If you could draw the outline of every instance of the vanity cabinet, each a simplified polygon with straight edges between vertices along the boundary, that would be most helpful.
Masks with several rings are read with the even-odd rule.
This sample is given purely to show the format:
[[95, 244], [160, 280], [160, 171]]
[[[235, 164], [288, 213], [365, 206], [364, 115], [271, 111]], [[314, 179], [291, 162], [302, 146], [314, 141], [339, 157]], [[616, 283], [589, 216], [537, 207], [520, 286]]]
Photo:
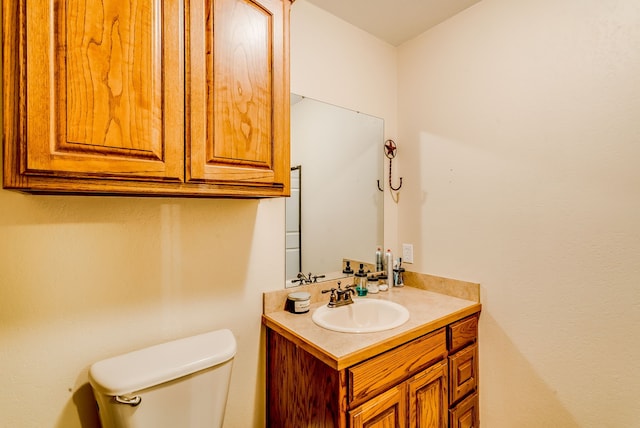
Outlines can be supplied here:
[[297, 426], [354, 428], [359, 427], [417, 427], [421, 428], [478, 427], [477, 380], [477, 314], [441, 328], [380, 353], [373, 352], [371, 357], [343, 368], [335, 368], [303, 349], [294, 337], [285, 337], [271, 328], [267, 328], [267, 427]]
[[3, 2], [4, 187], [29, 192], [115, 194], [175, 196], [221, 196], [250, 197], [287, 196], [289, 192], [289, 62], [288, 45], [290, 0], [269, 0], [99, 1], [29, 2], [21, 0]]

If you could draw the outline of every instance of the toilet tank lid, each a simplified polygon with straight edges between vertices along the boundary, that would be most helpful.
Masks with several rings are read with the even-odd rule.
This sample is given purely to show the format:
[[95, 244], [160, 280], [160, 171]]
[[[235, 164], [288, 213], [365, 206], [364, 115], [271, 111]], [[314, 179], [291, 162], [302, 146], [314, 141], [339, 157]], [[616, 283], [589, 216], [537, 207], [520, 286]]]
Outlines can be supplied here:
[[236, 352], [236, 342], [231, 330], [223, 329], [194, 336], [176, 340], [142, 349], [94, 363], [89, 370], [89, 380], [93, 388], [107, 395], [123, 395], [131, 393], [185, 376], [210, 367], [223, 363], [233, 358]]

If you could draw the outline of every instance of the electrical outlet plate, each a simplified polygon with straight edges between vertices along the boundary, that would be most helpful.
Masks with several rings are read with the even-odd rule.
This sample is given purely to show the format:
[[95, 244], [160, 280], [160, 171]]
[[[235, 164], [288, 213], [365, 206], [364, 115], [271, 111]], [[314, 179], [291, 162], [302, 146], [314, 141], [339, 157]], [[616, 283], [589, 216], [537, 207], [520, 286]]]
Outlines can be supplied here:
[[402, 244], [402, 261], [405, 263], [413, 263], [413, 245], [411, 244]]

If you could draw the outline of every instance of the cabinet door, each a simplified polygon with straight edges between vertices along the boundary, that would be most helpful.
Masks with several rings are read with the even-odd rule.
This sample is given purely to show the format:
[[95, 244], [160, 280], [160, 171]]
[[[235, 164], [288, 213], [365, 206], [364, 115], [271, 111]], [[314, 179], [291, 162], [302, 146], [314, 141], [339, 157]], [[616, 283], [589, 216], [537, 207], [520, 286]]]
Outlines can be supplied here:
[[17, 13], [24, 26], [19, 35], [19, 57], [26, 62], [20, 82], [23, 98], [26, 102], [26, 126], [22, 126], [19, 161], [22, 174], [88, 178], [95, 177], [139, 180], [179, 181], [183, 175], [184, 154], [183, 37], [180, 31], [180, 1], [133, 0], [129, 1], [105, 0], [98, 2], [79, 0], [32, 2], [22, 0]]
[[418, 374], [408, 381], [409, 399], [409, 427], [414, 428], [447, 428], [447, 361], [445, 360]]
[[450, 403], [454, 403], [476, 388], [477, 382], [478, 363], [477, 354], [477, 344], [473, 344], [449, 357], [451, 386], [450, 395]]
[[479, 428], [479, 404], [478, 393], [475, 392], [463, 400], [450, 411], [450, 428]]
[[403, 383], [375, 397], [353, 410], [349, 412], [349, 428], [393, 428], [406, 426], [406, 384]]
[[277, 195], [289, 195], [289, 114], [288, 53], [288, 19], [290, 0], [201, 0], [191, 2], [188, 22], [189, 52], [187, 60], [187, 102], [190, 107], [188, 112], [187, 153], [187, 181], [196, 183], [225, 184], [263, 188], [265, 192]]

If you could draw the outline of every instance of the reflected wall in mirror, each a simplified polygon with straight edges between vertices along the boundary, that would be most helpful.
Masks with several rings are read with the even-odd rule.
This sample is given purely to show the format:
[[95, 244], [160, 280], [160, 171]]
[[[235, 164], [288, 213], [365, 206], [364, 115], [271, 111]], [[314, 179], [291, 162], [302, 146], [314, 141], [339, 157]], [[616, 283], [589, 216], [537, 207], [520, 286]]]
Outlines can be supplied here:
[[291, 94], [291, 140], [292, 196], [286, 200], [287, 243], [286, 254], [286, 270], [287, 286], [291, 286], [298, 272], [326, 275], [324, 279], [331, 279], [341, 275], [343, 258], [370, 262], [374, 262], [376, 247], [383, 247], [383, 193], [378, 188], [377, 179], [382, 183], [383, 161], [384, 123], [382, 119], [294, 94]]

